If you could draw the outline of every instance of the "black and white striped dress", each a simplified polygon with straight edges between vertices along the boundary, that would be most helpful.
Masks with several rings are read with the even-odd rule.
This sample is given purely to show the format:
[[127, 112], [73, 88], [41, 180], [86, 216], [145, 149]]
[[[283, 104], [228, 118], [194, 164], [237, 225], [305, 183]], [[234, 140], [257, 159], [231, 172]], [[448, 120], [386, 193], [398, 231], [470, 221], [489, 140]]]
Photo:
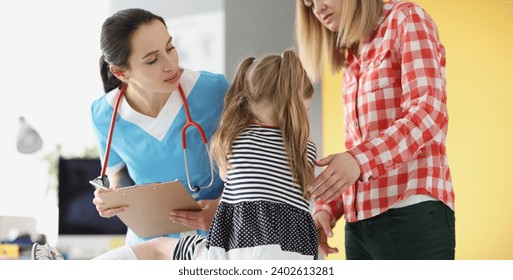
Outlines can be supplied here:
[[[318, 259], [318, 240], [317, 231], [309, 209], [309, 202], [303, 198], [301, 189], [293, 181], [284, 148], [281, 131], [277, 128], [255, 125], [250, 125], [237, 137], [232, 146], [233, 153], [229, 159], [230, 169], [227, 174], [225, 188], [208, 236], [187, 236], [179, 239], [173, 251], [173, 259], [285, 259]], [[313, 143], [309, 142], [308, 157], [312, 165], [316, 155], [316, 149]]]

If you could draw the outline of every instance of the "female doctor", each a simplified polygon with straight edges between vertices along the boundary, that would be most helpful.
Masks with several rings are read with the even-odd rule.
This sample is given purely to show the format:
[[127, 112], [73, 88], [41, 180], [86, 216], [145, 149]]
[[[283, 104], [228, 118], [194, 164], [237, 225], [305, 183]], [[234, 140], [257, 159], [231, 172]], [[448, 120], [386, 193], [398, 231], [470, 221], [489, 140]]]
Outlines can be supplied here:
[[[163, 18], [145, 10], [139, 9], [126, 9], [115, 13], [103, 23], [100, 40], [102, 55], [100, 62], [101, 74], [106, 94], [93, 102], [91, 108], [92, 122], [99, 141], [103, 169], [110, 182], [110, 189], [96, 189], [93, 201], [101, 217], [108, 218], [125, 211], [126, 207], [107, 208], [98, 194], [118, 188], [123, 170], [127, 170], [130, 177], [136, 184], [171, 181], [177, 179], [187, 186], [198, 186], [199, 190], [189, 190], [202, 208], [200, 212], [186, 211], [174, 211], [170, 213], [170, 220], [198, 230], [184, 233], [167, 235], [172, 238], [192, 234], [202, 234], [206, 235], [216, 209], [223, 184], [216, 171], [211, 175], [211, 167], [205, 145], [196, 128], [189, 127], [186, 131], [186, 150], [182, 145], [181, 133], [187, 119], [185, 108], [188, 102], [191, 119], [201, 126], [207, 139], [215, 132], [223, 107], [224, 95], [230, 83], [221, 75], [205, 72], [196, 72], [182, 69], [179, 65], [179, 56]], [[141, 238], [128, 228], [125, 244], [135, 244], [147, 239]], [[111, 123], [115, 124], [110, 142], [109, 135]]]

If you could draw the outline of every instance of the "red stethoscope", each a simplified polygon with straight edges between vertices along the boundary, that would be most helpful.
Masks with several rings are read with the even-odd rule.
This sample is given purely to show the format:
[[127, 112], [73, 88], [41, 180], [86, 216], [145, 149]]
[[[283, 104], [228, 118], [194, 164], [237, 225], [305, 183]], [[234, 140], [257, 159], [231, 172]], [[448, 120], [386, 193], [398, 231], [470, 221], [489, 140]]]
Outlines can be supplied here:
[[[214, 170], [212, 160], [209, 160], [210, 165], [211, 177], [210, 183], [206, 186], [192, 186], [190, 180], [187, 157], [186, 150], [187, 145], [186, 140], [186, 132], [189, 127], [195, 127], [198, 131], [201, 137], [208, 156], [208, 146], [206, 137], [203, 128], [196, 122], [192, 120], [189, 109], [187, 99], [181, 84], [179, 84], [178, 87], [181, 98], [183, 102], [186, 116], [186, 122], [182, 129], [181, 133], [185, 167], [187, 182], [188, 186], [191, 191], [197, 191], [208, 188], [213, 184], [214, 178]], [[121, 89], [116, 100], [111, 120], [104, 158], [104, 162], [103, 162], [100, 176], [90, 181], [89, 182], [96, 188], [100, 188], [109, 189], [110, 183], [106, 171], [110, 151], [113, 132], [119, 105], [122, 98], [126, 90], [126, 83]]]

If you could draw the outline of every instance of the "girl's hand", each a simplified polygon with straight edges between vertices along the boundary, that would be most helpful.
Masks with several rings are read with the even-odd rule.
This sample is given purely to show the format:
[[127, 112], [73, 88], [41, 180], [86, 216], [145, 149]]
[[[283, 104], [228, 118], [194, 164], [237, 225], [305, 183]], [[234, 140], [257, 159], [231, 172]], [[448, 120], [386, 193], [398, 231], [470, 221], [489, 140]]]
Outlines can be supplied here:
[[200, 230], [209, 230], [211, 224], [219, 203], [220, 199], [214, 200], [202, 200], [198, 201], [198, 203], [202, 209], [201, 211], [177, 210], [173, 210], [170, 214], [169, 218], [172, 222], [176, 223], [181, 224], [190, 228]]
[[327, 157], [315, 162], [316, 165], [322, 167], [327, 166], [322, 173], [315, 178], [308, 189], [315, 201], [324, 200], [329, 202], [341, 195], [360, 177], [360, 169], [356, 160], [348, 153], [338, 153]]
[[320, 252], [326, 256], [332, 253], [339, 253], [338, 248], [334, 247], [330, 247], [327, 241], [328, 237], [333, 237], [333, 233], [332, 228], [335, 226], [330, 223], [330, 214], [326, 211], [320, 211], [315, 213], [313, 217], [315, 223], [317, 228], [318, 233], [319, 243], [318, 247]]

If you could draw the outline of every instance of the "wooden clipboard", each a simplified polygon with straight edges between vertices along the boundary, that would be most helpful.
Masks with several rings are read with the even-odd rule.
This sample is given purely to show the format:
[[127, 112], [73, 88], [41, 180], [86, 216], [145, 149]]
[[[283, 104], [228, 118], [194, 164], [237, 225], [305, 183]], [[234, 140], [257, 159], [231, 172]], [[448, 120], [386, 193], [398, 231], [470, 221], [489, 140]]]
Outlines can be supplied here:
[[144, 238], [186, 231], [193, 230], [183, 225], [173, 223], [169, 218], [169, 213], [173, 210], [177, 209], [190, 210], [201, 210], [201, 208], [188, 192], [183, 184], [179, 180], [162, 183], [154, 183], [121, 188], [115, 191], [100, 194], [99, 197], [105, 202], [108, 207], [117, 207], [127, 205], [129, 206], [124, 212], [117, 214], [122, 222], [139, 236]]

